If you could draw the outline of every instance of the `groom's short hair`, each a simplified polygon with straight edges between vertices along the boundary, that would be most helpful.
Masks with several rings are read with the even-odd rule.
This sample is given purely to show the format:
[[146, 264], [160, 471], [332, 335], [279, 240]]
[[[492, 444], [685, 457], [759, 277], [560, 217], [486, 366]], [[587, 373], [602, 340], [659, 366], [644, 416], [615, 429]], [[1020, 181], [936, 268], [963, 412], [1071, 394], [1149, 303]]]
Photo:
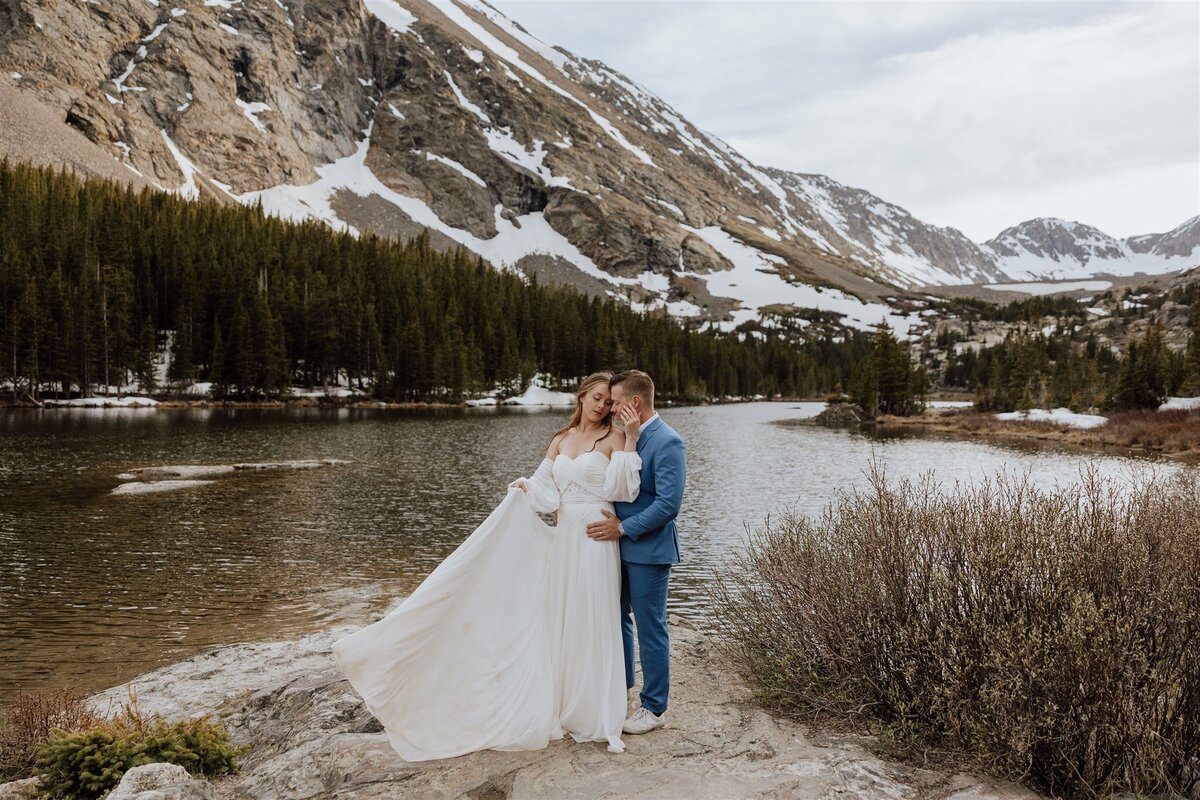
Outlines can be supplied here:
[[628, 370], [617, 374], [610, 380], [610, 387], [620, 385], [624, 392], [641, 397], [645, 403], [652, 407], [654, 403], [655, 386], [653, 381], [647, 373], [639, 370]]

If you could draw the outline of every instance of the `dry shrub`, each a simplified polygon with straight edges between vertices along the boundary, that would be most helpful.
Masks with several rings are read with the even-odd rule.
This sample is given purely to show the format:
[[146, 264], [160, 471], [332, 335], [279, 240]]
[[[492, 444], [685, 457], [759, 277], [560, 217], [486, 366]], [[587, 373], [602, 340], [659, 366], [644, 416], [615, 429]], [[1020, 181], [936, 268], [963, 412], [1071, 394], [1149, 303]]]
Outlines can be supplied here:
[[990, 413], [970, 412], [954, 415], [960, 428], [970, 431], [980, 431], [1000, 433], [1018, 431], [1050, 433], [1081, 430], [1065, 423], [1043, 419], [1022, 419], [1000, 420]]
[[96, 724], [99, 720], [86, 703], [83, 694], [71, 688], [18, 694], [0, 717], [0, 782], [27, 777], [33, 773], [38, 745], [49, 740], [52, 730], [56, 729], [75, 731]]
[[1045, 420], [998, 420], [990, 414], [971, 412], [953, 417], [958, 427], [966, 431], [1002, 433], [1007, 432], [1041, 433], [1045, 434], [1066, 433], [1069, 438], [1082, 442], [1090, 441], [1105, 445], [1156, 450], [1172, 453], [1200, 450], [1200, 409], [1175, 409], [1164, 411], [1142, 409], [1111, 412], [1107, 414], [1109, 421], [1100, 427], [1088, 429], [1078, 429], [1062, 423]]
[[1062, 797], [1096, 797], [1118, 792], [1186, 792], [1197, 784], [1189, 759], [1200, 750], [1200, 480], [1190, 474], [1119, 481], [1087, 469], [1079, 482], [1053, 490], [1037, 489], [1024, 477], [1005, 476], [942, 491], [930, 475], [890, 487], [878, 463], [870, 464], [868, 490], [841, 492], [817, 521], [790, 515], [755, 533], [743, 557], [720, 577], [714, 594], [718, 633], [760, 701], [778, 712], [808, 716], [825, 713], [875, 723], [887, 737], [907, 748], [950, 750], [964, 754], [983, 767]]
[[1110, 414], [1110, 420], [1103, 430], [1107, 441], [1116, 444], [1133, 447], [1137, 446], [1174, 452], [1200, 449], [1200, 410], [1173, 409], [1164, 411], [1148, 410], [1123, 411]]

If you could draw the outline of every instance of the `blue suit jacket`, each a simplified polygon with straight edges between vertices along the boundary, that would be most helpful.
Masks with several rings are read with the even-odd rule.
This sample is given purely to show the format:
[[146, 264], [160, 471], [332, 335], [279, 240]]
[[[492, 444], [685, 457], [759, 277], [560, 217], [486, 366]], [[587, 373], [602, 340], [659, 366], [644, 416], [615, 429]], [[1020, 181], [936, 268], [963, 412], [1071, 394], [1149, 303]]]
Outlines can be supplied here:
[[630, 563], [651, 564], [677, 564], [680, 558], [676, 518], [680, 510], [686, 479], [686, 448], [678, 433], [660, 418], [640, 432], [636, 449], [642, 460], [639, 495], [632, 503], [614, 502], [616, 516], [621, 520], [626, 534], [619, 539], [622, 560]]

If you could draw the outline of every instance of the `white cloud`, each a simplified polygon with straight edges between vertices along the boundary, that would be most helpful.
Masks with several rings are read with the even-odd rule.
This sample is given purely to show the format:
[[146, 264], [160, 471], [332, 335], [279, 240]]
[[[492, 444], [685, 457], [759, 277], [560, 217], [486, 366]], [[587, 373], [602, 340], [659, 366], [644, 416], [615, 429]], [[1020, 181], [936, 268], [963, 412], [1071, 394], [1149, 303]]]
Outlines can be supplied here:
[[933, 223], [956, 226], [980, 241], [1026, 218], [1043, 215], [1080, 219], [1117, 236], [1165, 230], [1200, 212], [1200, 10], [1195, 3], [929, 3], [604, 2], [544, 3], [498, 0], [499, 7], [544, 39], [607, 62], [665, 98], [696, 124], [715, 132], [757, 163], [826, 175], [873, 192]]

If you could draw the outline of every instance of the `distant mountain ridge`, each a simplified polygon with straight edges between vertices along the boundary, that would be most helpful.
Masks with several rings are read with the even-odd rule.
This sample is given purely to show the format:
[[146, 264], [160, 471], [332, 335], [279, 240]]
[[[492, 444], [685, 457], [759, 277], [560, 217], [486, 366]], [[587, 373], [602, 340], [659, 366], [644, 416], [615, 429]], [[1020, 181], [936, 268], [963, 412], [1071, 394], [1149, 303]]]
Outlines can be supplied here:
[[920, 326], [930, 286], [1078, 276], [1081, 270], [1176, 270], [1198, 263], [1200, 239], [1196, 218], [1168, 233], [1117, 241], [1083, 225], [1023, 223], [980, 246], [955, 229], [930, 225], [878, 197], [827, 177], [757, 167], [718, 138], [697, 128], [652, 92], [605, 65], [547, 45], [481, 0], [114, 0], [106, 4], [48, 0], [7, 0], [0, 8], [0, 83], [9, 82], [0, 95], [42, 117], [64, 120], [55, 137], [0, 136], [1, 155], [70, 164], [94, 174], [97, 159], [113, 159], [133, 183], [225, 202], [256, 203], [287, 218], [321, 220], [337, 228], [405, 237], [426, 229], [441, 244], [460, 243], [502, 268], [511, 268], [684, 317], [730, 327], [781, 312], [816, 308], [859, 330], [886, 319], [902, 334]]
[[1129, 276], [1139, 273], [1156, 274], [1180, 271], [1200, 264], [1200, 215], [1185, 222], [1169, 232], [1117, 239], [1089, 225], [1055, 218], [1037, 218], [1009, 228], [982, 246], [991, 255], [998, 269], [1015, 280], [1082, 278], [1100, 275]]

